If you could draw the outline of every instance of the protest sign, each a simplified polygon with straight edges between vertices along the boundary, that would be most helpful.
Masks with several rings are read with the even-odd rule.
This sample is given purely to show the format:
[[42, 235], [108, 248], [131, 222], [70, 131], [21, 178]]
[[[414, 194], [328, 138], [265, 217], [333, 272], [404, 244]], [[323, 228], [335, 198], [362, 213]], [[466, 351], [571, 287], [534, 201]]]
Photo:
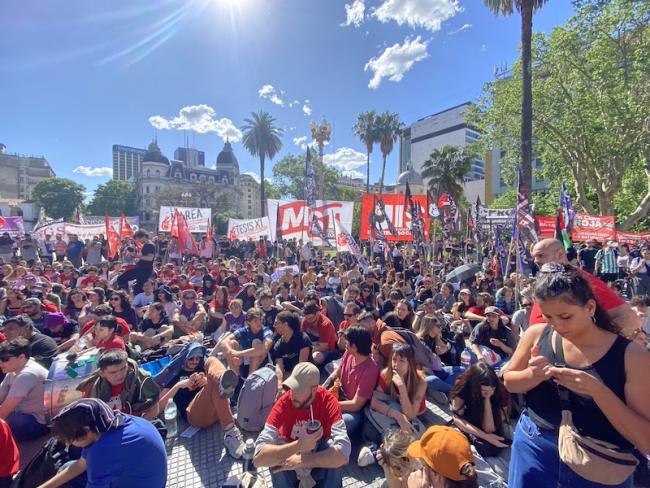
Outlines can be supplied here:
[[161, 206], [159, 216], [159, 231], [164, 232], [170, 232], [171, 230], [172, 218], [175, 210], [178, 210], [181, 215], [185, 218], [190, 233], [204, 233], [207, 231], [209, 223], [212, 219], [212, 210], [208, 208], [171, 207], [165, 206]]
[[230, 240], [247, 240], [252, 239], [257, 240], [261, 237], [272, 238], [272, 234], [270, 229], [269, 218], [265, 216], [260, 218], [244, 220], [238, 219], [229, 219], [228, 224], [228, 231], [227, 235]]

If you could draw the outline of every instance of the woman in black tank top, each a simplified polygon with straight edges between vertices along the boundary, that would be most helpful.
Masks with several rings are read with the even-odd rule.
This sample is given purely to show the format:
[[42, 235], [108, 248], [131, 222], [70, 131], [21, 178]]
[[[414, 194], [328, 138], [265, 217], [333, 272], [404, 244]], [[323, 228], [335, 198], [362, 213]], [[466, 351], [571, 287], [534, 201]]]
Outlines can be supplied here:
[[[650, 452], [650, 393], [646, 376], [650, 370], [650, 353], [619, 335], [618, 330], [599, 306], [587, 281], [573, 269], [552, 262], [543, 266], [535, 287], [534, 297], [548, 324], [532, 325], [525, 333], [504, 373], [504, 382], [510, 393], [526, 393], [526, 409], [522, 414], [515, 431], [509, 470], [509, 488], [586, 487], [600, 487], [604, 485], [585, 480], [560, 461], [558, 450], [558, 429], [561, 422], [561, 412], [558, 384], [569, 390], [569, 399], [574, 423], [581, 435], [608, 442], [624, 450], [631, 450], [635, 447], [646, 453]], [[618, 487], [632, 487], [631, 477]], [[559, 365], [558, 356], [563, 357], [565, 365]], [[557, 354], [558, 348], [562, 348], [562, 354]]]

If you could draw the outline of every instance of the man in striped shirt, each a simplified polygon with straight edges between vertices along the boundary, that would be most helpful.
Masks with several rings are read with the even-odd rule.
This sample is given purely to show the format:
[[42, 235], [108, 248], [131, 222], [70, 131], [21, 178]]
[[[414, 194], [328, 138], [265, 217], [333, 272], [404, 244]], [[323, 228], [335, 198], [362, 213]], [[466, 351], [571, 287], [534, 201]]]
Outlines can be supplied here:
[[603, 281], [609, 285], [615, 281], [618, 277], [617, 250], [613, 241], [609, 240], [603, 248], [596, 253], [595, 260], [596, 264], [595, 265], [597, 276]]

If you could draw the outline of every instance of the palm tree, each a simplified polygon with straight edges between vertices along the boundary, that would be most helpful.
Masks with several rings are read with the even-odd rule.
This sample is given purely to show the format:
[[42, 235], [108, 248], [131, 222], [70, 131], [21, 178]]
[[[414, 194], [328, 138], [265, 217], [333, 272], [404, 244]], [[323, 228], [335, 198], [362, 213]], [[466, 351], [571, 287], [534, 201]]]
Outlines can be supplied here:
[[321, 124], [311, 121], [310, 127], [313, 140], [317, 143], [319, 151], [319, 155], [321, 166], [318, 176], [320, 180], [319, 185], [319, 199], [324, 200], [324, 188], [325, 186], [324, 169], [323, 153], [325, 144], [330, 141], [331, 133], [331, 127], [328, 121], [323, 117]]
[[444, 191], [448, 192], [459, 206], [463, 195], [463, 187], [464, 179], [471, 168], [471, 163], [470, 158], [461, 147], [446, 145], [441, 149], [435, 149], [431, 154], [428, 160], [424, 162], [423, 166], [422, 177], [429, 180], [427, 184], [433, 195], [438, 195], [439, 192]]
[[260, 161], [260, 193], [262, 212], [262, 216], [266, 215], [265, 194], [265, 176], [264, 174], [266, 157], [272, 160], [282, 147], [282, 142], [279, 137], [284, 133], [282, 129], [275, 126], [275, 120], [268, 112], [260, 111], [257, 113], [251, 113], [251, 118], [244, 119], [245, 125], [240, 129], [244, 132], [242, 142], [244, 146], [252, 156], [258, 156]]
[[374, 110], [359, 114], [357, 117], [357, 121], [353, 127], [353, 133], [365, 144], [367, 153], [367, 172], [366, 193], [369, 194], [370, 166], [370, 156], [372, 152], [374, 144], [378, 142], [377, 133], [377, 115]]
[[377, 135], [383, 160], [382, 165], [382, 169], [380, 181], [379, 194], [381, 194], [383, 190], [386, 162], [388, 156], [392, 151], [395, 143], [399, 137], [404, 124], [399, 119], [399, 115], [395, 113], [385, 112], [378, 117], [376, 122], [377, 126]]
[[484, 0], [485, 4], [494, 14], [508, 16], [516, 10], [521, 14], [522, 73], [522, 102], [521, 125], [521, 157], [522, 179], [527, 188], [532, 191], [532, 119], [533, 115], [532, 100], [532, 79], [531, 56], [532, 20], [534, 12], [542, 8], [547, 0]]

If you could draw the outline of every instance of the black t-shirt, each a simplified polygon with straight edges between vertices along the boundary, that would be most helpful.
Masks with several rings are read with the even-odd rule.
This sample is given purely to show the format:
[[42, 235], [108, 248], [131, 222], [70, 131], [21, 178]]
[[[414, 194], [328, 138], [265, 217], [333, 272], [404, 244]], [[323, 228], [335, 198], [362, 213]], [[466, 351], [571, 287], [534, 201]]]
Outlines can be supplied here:
[[281, 337], [276, 338], [270, 352], [272, 360], [275, 363], [277, 359], [282, 359], [285, 372], [290, 373], [298, 363], [300, 350], [306, 347], [309, 347], [311, 353], [312, 342], [306, 333], [302, 332], [294, 332], [290, 340], [286, 343], [282, 341]]
[[52, 363], [53, 359], [58, 353], [58, 347], [55, 341], [51, 338], [41, 333], [35, 332], [29, 339], [31, 347], [31, 357], [38, 363], [47, 369], [49, 369]]
[[[173, 398], [173, 400], [177, 407], [179, 415], [185, 420], [187, 420], [187, 408], [194, 398], [201, 389], [190, 390], [186, 388], [180, 388]], [[202, 364], [193, 371], [187, 371], [182, 368], [178, 375], [169, 383], [170, 387], [185, 379], [187, 379], [194, 373], [205, 372]]]
[[491, 344], [490, 339], [496, 338], [514, 350], [516, 347], [516, 341], [511, 330], [501, 324], [495, 331], [486, 321], [476, 326], [472, 332], [470, 338], [471, 343], [487, 347], [493, 350], [502, 357], [507, 356], [505, 352], [500, 348]]
[[149, 329], [153, 329], [157, 333], [161, 327], [169, 325], [169, 321], [167, 317], [165, 317], [158, 323], [153, 323], [152, 319], [147, 318], [142, 320], [138, 327], [140, 331], [144, 333]]
[[43, 334], [48, 336], [60, 342], [67, 340], [74, 334], [79, 333], [80, 329], [78, 323], [74, 321], [70, 321], [65, 323], [63, 327], [60, 331], [51, 331], [50, 329], [44, 328]]
[[279, 306], [272, 305], [270, 309], [268, 310], [261, 309], [264, 315], [263, 322], [263, 326], [273, 331], [273, 325], [275, 321], [276, 315], [282, 310]]
[[[155, 256], [156, 248], [152, 243], [148, 242], [143, 245], [141, 252], [141, 255], [144, 256], [149, 255], [153, 255], [155, 260]], [[153, 261], [139, 260], [138, 265], [139, 267], [144, 268], [153, 269]]]
[[584, 269], [589, 272], [593, 274], [595, 267], [595, 257], [598, 250], [586, 248], [581, 250], [578, 254], [579, 254], [579, 258], [584, 264]]

